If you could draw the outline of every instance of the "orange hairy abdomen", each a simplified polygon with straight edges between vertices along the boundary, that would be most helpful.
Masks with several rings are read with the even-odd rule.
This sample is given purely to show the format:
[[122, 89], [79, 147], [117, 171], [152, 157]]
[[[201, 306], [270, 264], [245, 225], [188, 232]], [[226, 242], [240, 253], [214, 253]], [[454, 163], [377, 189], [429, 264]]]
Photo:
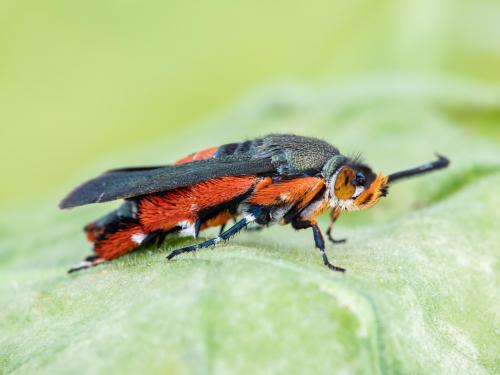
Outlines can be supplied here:
[[168, 231], [180, 225], [184, 222], [193, 223], [200, 212], [209, 208], [229, 202], [238, 197], [246, 193], [255, 186], [256, 181], [256, 177], [250, 176], [246, 177], [225, 177], [204, 181], [193, 185], [172, 190], [164, 193], [147, 196], [141, 199], [138, 204], [139, 210], [139, 219], [142, 226], [149, 232], [160, 230]]
[[289, 204], [302, 201], [306, 197], [312, 200], [312, 196], [308, 197], [309, 193], [315, 194], [325, 185], [322, 179], [315, 177], [305, 177], [303, 178], [299, 178], [277, 182], [263, 187], [255, 192], [250, 199], [250, 203], [265, 206]]

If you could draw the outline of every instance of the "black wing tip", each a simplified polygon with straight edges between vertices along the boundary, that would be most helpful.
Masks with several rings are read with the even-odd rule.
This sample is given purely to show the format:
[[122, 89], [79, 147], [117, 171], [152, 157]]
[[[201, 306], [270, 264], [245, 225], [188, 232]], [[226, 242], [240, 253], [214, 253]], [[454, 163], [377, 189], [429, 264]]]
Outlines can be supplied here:
[[61, 209], [69, 209], [77, 207], [91, 204], [108, 202], [113, 199], [103, 199], [102, 197], [97, 199], [88, 199], [77, 192], [74, 194], [70, 194], [59, 203], [58, 206]]
[[76, 207], [94, 203], [99, 201], [95, 199], [89, 199], [89, 195], [82, 191], [82, 187], [85, 185], [81, 185], [83, 186], [77, 188], [71, 192], [63, 199], [59, 202], [58, 207], [61, 209], [68, 209]]
[[69, 209], [78, 206], [78, 203], [75, 202], [74, 195], [75, 190], [71, 191], [66, 197], [61, 200], [58, 205], [59, 209]]
[[[62, 199], [58, 205], [60, 209], [67, 209], [90, 204], [106, 202], [126, 196], [125, 194], [118, 196], [107, 191], [110, 185], [109, 181], [106, 181], [109, 177], [114, 175], [111, 173], [105, 173], [97, 177], [89, 180], [76, 187], [66, 197]], [[119, 173], [115, 173], [115, 175], [120, 175]]]
[[99, 203], [109, 201], [110, 199], [103, 197], [106, 195], [103, 193], [96, 197], [94, 192], [90, 193], [87, 190], [87, 183], [77, 188], [68, 194], [64, 199], [59, 202], [58, 207], [61, 209], [68, 209], [76, 207], [95, 203]]
[[72, 205], [68, 203], [64, 198], [63, 200], [59, 202], [58, 207], [60, 209], [68, 209], [73, 207]]
[[82, 203], [77, 200], [72, 199], [72, 198], [73, 197], [69, 196], [60, 201], [58, 205], [59, 209], [70, 209], [75, 207], [82, 206], [88, 204], [95, 203], [93, 202], [88, 202]]

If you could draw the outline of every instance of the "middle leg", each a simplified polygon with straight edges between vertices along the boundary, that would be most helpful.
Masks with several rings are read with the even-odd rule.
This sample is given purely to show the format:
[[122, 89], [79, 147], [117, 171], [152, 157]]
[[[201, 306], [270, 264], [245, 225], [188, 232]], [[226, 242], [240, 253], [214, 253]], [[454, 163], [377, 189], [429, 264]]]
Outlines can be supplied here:
[[295, 220], [291, 223], [295, 229], [299, 229], [312, 228], [314, 237], [315, 245], [319, 250], [323, 260], [324, 265], [328, 267], [328, 268], [332, 270], [341, 272], [345, 272], [345, 269], [334, 265], [330, 262], [326, 254], [325, 249], [325, 245], [324, 241], [323, 236], [317, 222], [313, 221], [307, 221]]

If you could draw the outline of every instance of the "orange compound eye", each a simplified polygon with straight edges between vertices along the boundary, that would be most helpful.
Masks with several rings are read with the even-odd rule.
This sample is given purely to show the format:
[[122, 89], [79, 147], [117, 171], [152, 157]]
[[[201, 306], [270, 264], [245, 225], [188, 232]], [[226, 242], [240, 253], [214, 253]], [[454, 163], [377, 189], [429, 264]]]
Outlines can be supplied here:
[[339, 172], [336, 179], [334, 187], [334, 193], [338, 199], [347, 199], [351, 198], [355, 192], [356, 188], [353, 182], [354, 182], [355, 178], [355, 174], [354, 170], [348, 167], [343, 167]]

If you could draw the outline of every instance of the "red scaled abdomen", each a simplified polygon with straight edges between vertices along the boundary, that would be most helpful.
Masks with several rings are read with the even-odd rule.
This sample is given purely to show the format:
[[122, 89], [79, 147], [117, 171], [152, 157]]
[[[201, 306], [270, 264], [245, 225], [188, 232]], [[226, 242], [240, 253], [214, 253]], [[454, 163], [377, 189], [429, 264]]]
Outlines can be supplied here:
[[256, 181], [256, 177], [249, 176], [239, 177], [224, 177], [216, 179], [204, 181], [193, 185], [176, 189], [163, 193], [145, 196], [138, 204], [138, 214], [139, 220], [144, 229], [150, 232], [158, 230], [169, 231], [177, 226], [181, 226], [183, 222], [194, 223], [199, 213], [203, 210], [229, 202], [246, 193], [255, 186]]

